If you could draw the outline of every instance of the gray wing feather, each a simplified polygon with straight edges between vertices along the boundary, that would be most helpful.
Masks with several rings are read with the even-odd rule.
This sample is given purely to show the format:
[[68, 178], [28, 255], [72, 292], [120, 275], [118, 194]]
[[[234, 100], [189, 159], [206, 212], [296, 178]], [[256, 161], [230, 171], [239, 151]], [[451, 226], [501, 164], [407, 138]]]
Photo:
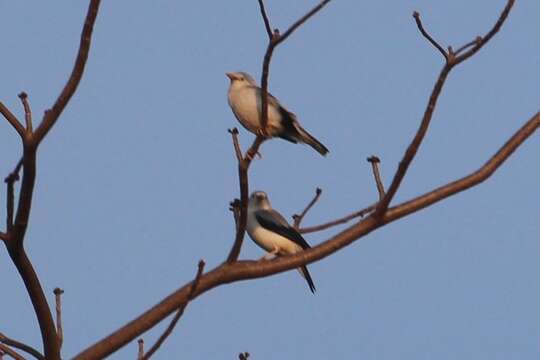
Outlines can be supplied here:
[[311, 248], [310, 246], [298, 231], [289, 225], [285, 218], [275, 210], [259, 210], [254, 213], [257, 220], [262, 227], [267, 229], [280, 235], [294, 242], [299, 245], [303, 249]]

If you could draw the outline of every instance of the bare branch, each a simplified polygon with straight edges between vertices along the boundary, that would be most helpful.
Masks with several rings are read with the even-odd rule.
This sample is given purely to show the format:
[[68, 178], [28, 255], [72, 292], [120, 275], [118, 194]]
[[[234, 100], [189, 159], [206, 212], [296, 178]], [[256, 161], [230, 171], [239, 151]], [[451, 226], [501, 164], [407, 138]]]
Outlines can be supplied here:
[[205, 262], [201, 259], [198, 264], [198, 270], [195, 278], [191, 284], [191, 289], [186, 301], [178, 310], [173, 318], [171, 322], [164, 332], [158, 339], [155, 343], [142, 358], [144, 360], [148, 360], [158, 349], [172, 332], [177, 323], [183, 314], [185, 309], [192, 298], [204, 270]]
[[28, 133], [32, 133], [33, 131], [32, 118], [32, 114], [30, 106], [28, 100], [28, 96], [25, 92], [21, 92], [18, 96], [20, 98], [23, 105], [24, 110], [25, 114], [25, 118], [26, 130]]
[[[246, 154], [238, 164], [238, 169], [240, 189], [240, 209], [239, 214], [237, 217], [237, 228], [235, 240], [227, 258], [228, 263], [236, 261], [238, 258], [244, 238], [247, 221], [247, 210], [249, 193], [248, 170], [252, 160], [257, 153], [261, 145], [266, 140], [261, 136], [257, 136], [250, 148], [246, 152]], [[233, 135], [233, 142], [234, 140], [234, 133]]]
[[271, 41], [273, 36], [273, 35], [270, 23], [266, 13], [264, 5], [263, 0], [258, 0], [261, 14], [264, 22], [265, 28], [269, 37], [270, 42]]
[[139, 360], [143, 360], [144, 354], [144, 341], [142, 338], [138, 340], [138, 354], [137, 359]]
[[[314, 247], [292, 255], [276, 258], [270, 261], [263, 262], [255, 261], [239, 261], [225, 262], [214, 269], [200, 276], [196, 287], [190, 282], [164, 299], [159, 303], [129, 323], [76, 356], [75, 359], [87, 359], [104, 358], [152, 327], [179, 308], [179, 304], [183, 304], [211, 289], [220, 285], [242, 280], [264, 277], [296, 268], [322, 259], [334, 253], [373, 231], [387, 224], [476, 185], [490, 177], [509, 157], [518, 147], [540, 127], [540, 113], [537, 113], [483, 166], [477, 171], [468, 176], [405, 203], [400, 204], [387, 210], [388, 206], [393, 194], [389, 196], [390, 191], [386, 194], [384, 199], [387, 203], [380, 214], [374, 214], [351, 226], [324, 242]], [[440, 75], [439, 80], [443, 82], [449, 70], [445, 76]], [[435, 101], [431, 101], [427, 104], [435, 105]], [[247, 189], [247, 182], [243, 189]], [[408, 165], [405, 166], [404, 174]]]
[[315, 204], [319, 199], [322, 193], [322, 189], [317, 187], [316, 189], [314, 198], [312, 199], [301, 213], [300, 215], [296, 214], [293, 215], [294, 223], [293, 222], [293, 227], [298, 230], [303, 219], [307, 213]]
[[422, 35], [440, 52], [447, 61], [448, 59], [448, 54], [440, 44], [430, 36], [424, 28], [420, 18], [420, 15], [418, 11], [414, 11], [413, 16], [416, 22], [418, 28]]
[[243, 158], [242, 152], [240, 146], [238, 138], [238, 130], [235, 126], [235, 128], [229, 129], [228, 130], [232, 137], [233, 143], [234, 148], [238, 163], [239, 162], [241, 162]]
[[25, 360], [25, 358], [20, 355], [16, 352], [7, 346], [3, 344], [0, 344], [0, 351], [4, 353], [1, 355], [5, 354], [9, 355], [11, 357], [16, 360]]
[[[460, 55], [455, 58], [455, 63], [456, 65], [464, 61], [473, 55], [481, 49], [500, 29], [506, 20], [516, 0], [508, 0], [507, 4], [501, 13], [497, 21], [493, 27], [485, 36], [476, 38], [476, 45], [474, 46], [468, 51]], [[456, 53], [460, 53], [459, 49]]]
[[167, 297], [159, 303], [126, 325], [87, 349], [75, 357], [75, 360], [103, 358], [111, 354], [162, 320], [178, 308], [178, 304], [182, 304], [190, 298], [194, 298], [211, 289], [220, 285], [242, 280], [264, 277], [296, 268], [323, 259], [382, 226], [417, 211], [457, 193], [472, 187], [489, 178], [509, 157], [516, 149], [540, 127], [540, 112], [535, 115], [483, 166], [472, 174], [412, 200], [393, 207], [386, 212], [383, 218], [368, 217], [326, 241], [296, 254], [263, 262], [257, 261], [237, 261], [233, 263], [225, 263], [201, 276], [197, 287], [192, 294], [191, 282], [187, 284]]
[[377, 156], [373, 155], [371, 157], [367, 158], [367, 161], [371, 163], [372, 167], [372, 169], [376, 184], [379, 195], [380, 200], [384, 197], [385, 193], [384, 187], [381, 180], [379, 166], [380, 160]]
[[65, 291], [57, 287], [54, 290], [56, 309], [56, 322], [57, 336], [59, 349], [61, 349], [63, 342], [62, 316], [61, 305], [61, 296], [64, 292]]
[[1, 102], [0, 103], [0, 112], [6, 119], [17, 132], [21, 138], [22, 139], [24, 140], [26, 136], [25, 130], [24, 128], [15, 115]]
[[72, 72], [68, 80], [61, 93], [52, 107], [46, 111], [43, 120], [34, 133], [34, 142], [36, 146], [38, 145], [54, 125], [76, 90], [82, 77], [88, 57], [94, 24], [97, 16], [100, 4], [100, 0], [91, 0], [88, 9], [81, 36], [79, 49]]
[[[88, 55], [93, 27], [101, 0], [91, 0], [82, 33], [79, 50], [73, 71], [67, 83], [52, 108], [46, 111], [42, 122], [33, 134], [29, 133], [23, 136], [23, 164], [24, 170], [16, 215], [7, 244], [8, 252], [24, 283], [35, 311], [39, 323], [45, 356], [49, 360], [55, 360], [60, 359], [60, 352], [55, 325], [52, 315], [38, 277], [31, 262], [25, 253], [23, 245], [31, 209], [36, 173], [36, 154], [38, 145], [54, 124], [76, 90], [82, 76]], [[7, 114], [2, 110], [3, 115]]]
[[486, 180], [505, 162], [516, 149], [540, 127], [540, 112], [538, 112], [525, 124], [500, 148], [496, 154], [479, 169], [469, 175], [427, 193], [388, 210], [388, 214], [384, 217], [392, 221], [417, 211], [453, 195], [470, 188]]
[[378, 203], [375, 203], [371, 205], [362, 209], [340, 218], [318, 225], [309, 227], [301, 228], [298, 231], [301, 233], [308, 233], [321, 231], [339, 225], [344, 224], [356, 218], [363, 217], [375, 210]]
[[0, 343], [16, 348], [29, 354], [36, 358], [36, 359], [43, 360], [45, 359], [43, 355], [38, 351], [32, 347], [28, 345], [12, 339], [1, 333], [0, 334]]
[[478, 37], [468, 43], [467, 43], [459, 48], [454, 53], [456, 56], [460, 54], [462, 52], [474, 45], [478, 45], [482, 40], [482, 37], [478, 36]]
[[331, 0], [325, 0], [321, 2], [306, 14], [298, 20], [281, 35], [280, 36], [279, 30], [276, 29], [271, 37], [264, 57], [261, 80], [261, 107], [262, 111], [261, 116], [261, 128], [265, 136], [266, 134], [266, 128], [268, 117], [268, 102], [267, 98], [268, 90], [268, 84], [269, 68], [272, 55], [275, 48], [289, 37], [294, 31], [325, 6]]
[[509, 0], [507, 5], [501, 14], [493, 29], [483, 38], [479, 44], [475, 46], [470, 50], [456, 58], [453, 53], [449, 52], [446, 63], [441, 71], [430, 96], [422, 121], [418, 130], [400, 162], [391, 184], [386, 194], [377, 207], [375, 214], [377, 217], [381, 217], [388, 207], [400, 185], [426, 134], [438, 99], [448, 75], [454, 66], [460, 63], [475, 53], [484, 45], [489, 41], [500, 28], [507, 17], [514, 1]]
[[19, 173], [22, 166], [22, 158], [17, 164], [13, 171], [6, 177], [4, 181], [7, 186], [7, 202], [6, 209], [7, 207], [6, 228], [8, 233], [10, 232], [13, 226], [14, 208], [14, 183], [20, 179]]

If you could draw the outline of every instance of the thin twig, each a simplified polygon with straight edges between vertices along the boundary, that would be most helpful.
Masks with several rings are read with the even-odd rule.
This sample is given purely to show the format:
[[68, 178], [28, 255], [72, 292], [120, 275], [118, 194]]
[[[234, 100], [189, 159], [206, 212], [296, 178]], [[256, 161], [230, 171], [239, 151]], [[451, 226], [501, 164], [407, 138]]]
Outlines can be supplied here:
[[322, 193], [322, 189], [318, 187], [317, 186], [315, 193], [315, 195], [305, 208], [301, 213], [300, 215], [296, 214], [293, 215], [293, 221], [294, 219], [293, 227], [298, 230], [303, 219], [307, 213], [315, 204], [319, 199]]
[[56, 323], [57, 335], [59, 347], [60, 349], [62, 348], [63, 340], [62, 316], [61, 303], [61, 297], [64, 292], [65, 291], [58, 287], [54, 289], [55, 300], [56, 306]]
[[480, 36], [478, 36], [478, 37], [468, 43], [467, 43], [456, 50], [454, 53], [456, 56], [459, 55], [459, 54], [472, 46], [477, 45], [482, 41], [482, 37]]
[[28, 345], [12, 339], [1, 333], [0, 334], [0, 343], [3, 343], [9, 346], [16, 348], [29, 354], [36, 358], [37, 359], [42, 360], [46, 359], [44, 357], [39, 351]]
[[377, 156], [373, 155], [369, 157], [368, 156], [367, 161], [371, 163], [374, 177], [379, 195], [380, 200], [384, 197], [385, 193], [384, 187], [382, 182], [381, 179], [379, 166], [380, 160]]
[[144, 341], [141, 337], [141, 339], [138, 339], [138, 354], [137, 359], [139, 360], [143, 360], [144, 358]]
[[6, 119], [17, 132], [21, 138], [21, 139], [25, 139], [26, 136], [24, 127], [23, 126], [14, 114], [1, 102], [0, 103], [0, 112]]
[[270, 23], [266, 13], [264, 5], [263, 0], [258, 0], [261, 14], [264, 22], [265, 28], [269, 37], [269, 40], [271, 40], [273, 35]]
[[25, 118], [26, 130], [28, 133], [32, 133], [33, 131], [32, 118], [32, 114], [30, 106], [28, 100], [28, 96], [25, 92], [21, 92], [18, 96], [22, 102], [25, 114]]
[[50, 109], [45, 111], [44, 117], [41, 123], [37, 128], [34, 134], [34, 140], [36, 145], [40, 143], [45, 136], [54, 125], [76, 90], [82, 77], [88, 57], [92, 38], [93, 29], [100, 5], [100, 0], [91, 0], [88, 9], [80, 40], [80, 44], [78, 52], [72, 72], [61, 93], [54, 104]]
[[318, 225], [308, 227], [300, 228], [298, 231], [301, 233], [308, 233], [320, 231], [339, 225], [344, 224], [356, 218], [363, 217], [375, 210], [378, 203], [375, 203], [358, 211], [352, 213], [343, 217]]
[[22, 158], [20, 159], [12, 172], [6, 177], [4, 181], [7, 186], [7, 202], [6, 206], [7, 210], [6, 224], [7, 234], [11, 231], [13, 226], [14, 210], [14, 185], [20, 178], [20, 170], [23, 164]]
[[456, 57], [454, 62], [456, 65], [464, 61], [473, 55], [482, 48], [485, 44], [489, 42], [494, 35], [498, 32], [506, 20], [516, 0], [508, 0], [507, 4], [499, 16], [497, 21], [493, 27], [487, 34], [482, 37], [477, 37], [476, 40], [480, 39], [471, 49]]
[[420, 18], [420, 14], [418, 11], [414, 11], [413, 16], [416, 22], [418, 28], [423, 36], [441, 53], [446, 60], [448, 59], [448, 55], [447, 53], [441, 45], [429, 35], [429, 34], [424, 28]]
[[324, 0], [299, 19], [282, 34], [280, 35], [279, 29], [275, 29], [269, 41], [263, 62], [261, 81], [261, 107], [262, 111], [261, 116], [261, 128], [264, 135], [267, 135], [266, 128], [268, 117], [268, 102], [267, 98], [268, 90], [268, 81], [270, 61], [274, 50], [278, 45], [284, 41], [299, 27], [324, 7], [331, 0]]
[[232, 137], [233, 143], [234, 148], [237, 159], [239, 162], [242, 161], [243, 156], [242, 153], [239, 142], [238, 137], [238, 130], [235, 126], [235, 128], [229, 129], [228, 130]]
[[14, 359], [17, 360], [25, 360], [25, 358], [10, 348], [6, 345], [2, 344], [0, 344], [0, 351], [1, 351], [5, 354], [10, 356]]
[[257, 153], [260, 147], [264, 141], [264, 137], [258, 135], [251, 146], [246, 152], [246, 154], [238, 164], [238, 171], [240, 191], [240, 208], [239, 215], [237, 219], [237, 229], [235, 237], [235, 240], [227, 258], [228, 263], [234, 262], [238, 259], [243, 241], [244, 236], [247, 223], [247, 210], [249, 193], [248, 170], [252, 160]]
[[177, 323], [183, 314], [185, 309], [190, 301], [191, 301], [199, 283], [201, 277], [204, 270], [205, 262], [201, 259], [198, 264], [198, 268], [196, 276], [194, 280], [192, 281], [190, 291], [188, 295], [187, 300], [180, 307], [171, 321], [169, 325], [153, 346], [150, 348], [142, 358], [144, 360], [148, 360], [158, 349], [172, 332]]

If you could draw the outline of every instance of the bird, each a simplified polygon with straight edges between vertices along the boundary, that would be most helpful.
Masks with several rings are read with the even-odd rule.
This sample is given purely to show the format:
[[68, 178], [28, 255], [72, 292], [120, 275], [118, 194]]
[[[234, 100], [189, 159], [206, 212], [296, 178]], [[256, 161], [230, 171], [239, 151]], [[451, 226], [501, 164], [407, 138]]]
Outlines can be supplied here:
[[261, 115], [261, 89], [250, 75], [244, 72], [230, 72], [225, 74], [230, 80], [230, 85], [228, 91], [228, 102], [235, 116], [242, 126], [256, 135], [263, 135], [265, 134], [269, 137], [278, 137], [294, 143], [304, 143], [310, 146], [325, 157], [329, 151], [323, 144], [305, 130], [299, 123], [295, 114], [289, 111], [284, 107], [280, 103], [275, 97], [268, 93], [267, 100], [268, 104], [266, 132], [262, 131], [260, 119]]
[[[272, 256], [281, 256], [289, 254], [295, 254], [311, 247], [297, 230], [291, 226], [281, 214], [272, 208], [268, 197], [266, 193], [262, 191], [254, 191], [250, 196], [248, 203], [247, 214], [247, 222], [246, 229], [248, 234], [255, 243], [269, 253], [263, 258], [267, 259]], [[304, 265], [297, 269], [307, 282], [311, 292], [315, 293], [315, 286], [307, 267]]]

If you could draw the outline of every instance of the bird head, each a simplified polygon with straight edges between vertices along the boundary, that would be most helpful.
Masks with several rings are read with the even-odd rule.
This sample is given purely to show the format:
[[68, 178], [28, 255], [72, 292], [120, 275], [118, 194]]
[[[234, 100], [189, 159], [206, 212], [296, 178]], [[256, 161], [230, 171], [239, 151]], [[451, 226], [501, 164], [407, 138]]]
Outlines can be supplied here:
[[248, 206], [253, 209], [270, 209], [271, 207], [268, 197], [266, 193], [262, 191], [254, 191], [251, 195], [249, 199], [249, 203]]
[[231, 81], [231, 87], [233, 84], [243, 86], [247, 85], [251, 85], [256, 86], [256, 83], [254, 79], [248, 74], [244, 72], [228, 72], [230, 73], [226, 73], [226, 75]]

